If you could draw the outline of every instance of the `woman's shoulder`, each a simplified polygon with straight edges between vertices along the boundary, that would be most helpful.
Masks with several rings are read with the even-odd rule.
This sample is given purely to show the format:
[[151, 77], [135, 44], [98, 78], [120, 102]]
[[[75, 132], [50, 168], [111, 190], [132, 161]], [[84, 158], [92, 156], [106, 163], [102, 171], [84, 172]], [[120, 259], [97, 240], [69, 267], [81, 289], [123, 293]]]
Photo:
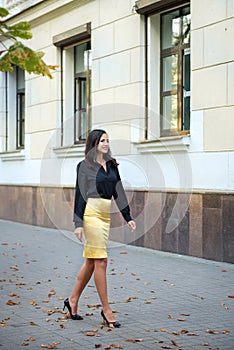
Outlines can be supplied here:
[[84, 158], [83, 160], [78, 163], [77, 166], [77, 172], [79, 169], [83, 169], [87, 167], [85, 160]]

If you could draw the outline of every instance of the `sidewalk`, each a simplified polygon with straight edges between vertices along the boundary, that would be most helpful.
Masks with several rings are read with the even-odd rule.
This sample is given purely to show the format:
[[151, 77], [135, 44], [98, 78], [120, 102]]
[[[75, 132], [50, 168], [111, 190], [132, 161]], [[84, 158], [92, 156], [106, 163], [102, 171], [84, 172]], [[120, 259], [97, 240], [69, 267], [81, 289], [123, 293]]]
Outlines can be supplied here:
[[141, 248], [110, 243], [109, 252], [108, 277], [109, 296], [116, 318], [123, 325], [119, 330], [100, 327], [102, 320], [100, 314], [99, 299], [92, 279], [88, 285], [81, 300], [79, 313], [84, 317], [84, 321], [75, 321], [65, 318], [66, 313], [62, 313], [63, 299], [70, 294], [77, 273], [83, 261], [82, 254], [83, 248], [71, 233], [0, 220], [0, 296], [1, 300], [0, 315], [1, 324], [0, 331], [0, 350], [23, 349], [25, 345], [29, 349], [53, 348], [62, 349], [137, 349], [183, 349], [187, 350], [208, 349], [234, 350], [234, 298], [234, 265], [175, 255]]

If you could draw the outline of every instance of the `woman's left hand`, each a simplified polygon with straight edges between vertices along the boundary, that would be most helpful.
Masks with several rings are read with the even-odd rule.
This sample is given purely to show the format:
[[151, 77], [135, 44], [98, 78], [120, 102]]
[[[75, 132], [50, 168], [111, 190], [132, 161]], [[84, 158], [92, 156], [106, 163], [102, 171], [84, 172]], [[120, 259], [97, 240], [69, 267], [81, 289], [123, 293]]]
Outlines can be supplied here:
[[132, 220], [127, 223], [128, 225], [128, 226], [132, 232], [135, 231], [136, 227], [136, 223]]

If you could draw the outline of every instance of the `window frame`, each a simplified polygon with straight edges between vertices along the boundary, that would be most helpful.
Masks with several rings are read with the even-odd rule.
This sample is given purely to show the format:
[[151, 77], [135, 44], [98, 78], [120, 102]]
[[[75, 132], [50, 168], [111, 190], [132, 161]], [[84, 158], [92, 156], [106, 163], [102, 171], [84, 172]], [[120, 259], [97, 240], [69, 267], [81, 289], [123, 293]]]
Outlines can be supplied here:
[[[77, 73], [75, 72], [76, 54], [76, 47], [85, 43], [89, 43], [90, 48], [86, 50], [91, 50], [91, 39], [86, 39], [74, 46], [74, 104], [74, 122], [73, 120], [74, 128], [74, 133], [73, 140], [74, 144], [86, 143], [86, 136], [84, 139], [82, 132], [81, 134], [82, 128], [82, 113], [85, 112], [86, 116], [86, 122], [85, 135], [87, 136], [90, 129], [91, 121], [91, 114], [90, 116], [91, 108], [91, 93], [90, 89], [91, 71], [90, 69], [86, 69], [85, 71]], [[85, 107], [81, 106], [82, 96], [81, 92], [82, 90], [82, 83], [85, 81], [86, 100]], [[78, 95], [78, 102], [76, 99]], [[76, 90], [78, 86], [78, 91]], [[78, 134], [76, 133], [78, 129]]]
[[[18, 78], [20, 68], [16, 67], [16, 149], [24, 149], [25, 143], [25, 87], [23, 88], [18, 88], [19, 76]], [[25, 82], [25, 74], [23, 71], [24, 77], [24, 84]]]
[[[182, 22], [183, 15], [182, 13], [184, 8], [189, 7], [190, 9], [190, 5], [185, 5], [180, 7], [171, 9], [170, 11], [167, 11], [160, 14], [160, 136], [166, 136], [185, 135], [189, 134], [190, 130], [183, 130], [183, 110], [184, 106], [183, 101], [183, 59], [184, 55], [183, 52], [191, 47], [190, 43], [187, 44], [183, 43]], [[175, 46], [169, 48], [163, 49], [163, 37], [162, 39], [163, 33], [162, 26], [163, 16], [164, 16], [174, 11], [179, 11], [180, 22], [179, 35], [179, 44]], [[164, 92], [163, 89], [163, 59], [166, 57], [170, 57], [173, 55], [177, 55], [177, 72], [178, 76], [177, 81], [177, 89]], [[171, 96], [177, 94], [177, 128], [163, 129], [163, 120], [164, 119], [163, 112], [163, 96]], [[190, 110], [191, 112], [191, 105]], [[191, 69], [190, 72], [191, 75]]]

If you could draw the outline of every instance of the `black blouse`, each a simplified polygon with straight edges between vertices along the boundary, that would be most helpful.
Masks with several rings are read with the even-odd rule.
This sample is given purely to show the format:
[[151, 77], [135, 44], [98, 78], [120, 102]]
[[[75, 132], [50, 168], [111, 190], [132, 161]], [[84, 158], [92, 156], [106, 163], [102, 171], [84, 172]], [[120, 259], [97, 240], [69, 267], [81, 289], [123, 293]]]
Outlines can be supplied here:
[[83, 217], [86, 205], [87, 199], [90, 198], [100, 198], [111, 199], [113, 196], [120, 211], [124, 219], [128, 222], [132, 220], [130, 213], [130, 209], [127, 200], [126, 196], [121, 180], [117, 166], [110, 160], [106, 162], [106, 171], [100, 164], [95, 164], [93, 168], [89, 167], [84, 159], [78, 164], [77, 169], [76, 189], [75, 193], [74, 212], [74, 219], [75, 227], [83, 227]]

